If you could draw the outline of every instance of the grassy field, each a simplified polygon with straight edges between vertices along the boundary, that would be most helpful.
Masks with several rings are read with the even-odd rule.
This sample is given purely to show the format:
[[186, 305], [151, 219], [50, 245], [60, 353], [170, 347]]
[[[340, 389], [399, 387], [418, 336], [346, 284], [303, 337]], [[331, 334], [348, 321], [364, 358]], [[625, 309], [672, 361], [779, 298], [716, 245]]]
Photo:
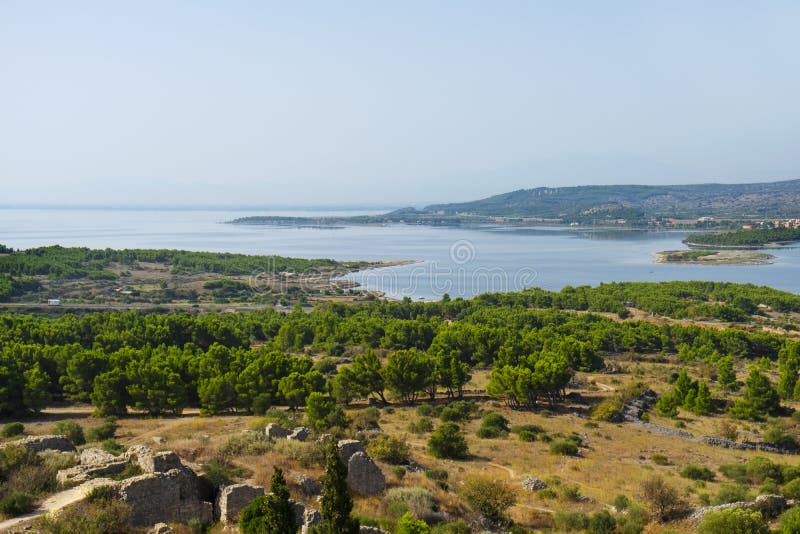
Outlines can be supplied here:
[[[515, 411], [479, 393], [472, 394], [481, 411], [461, 426], [469, 446], [470, 459], [461, 461], [434, 459], [427, 451], [428, 432], [414, 434], [408, 424], [420, 420], [419, 405], [392, 404], [380, 410], [379, 426], [385, 433], [407, 439], [413, 463], [425, 469], [440, 469], [448, 473], [446, 489], [420, 471], [408, 470], [400, 480], [389, 465], [379, 463], [388, 481], [388, 494], [398, 487], [425, 488], [433, 495], [438, 511], [453, 519], [475, 517], [458, 494], [465, 481], [478, 475], [505, 482], [516, 494], [517, 502], [508, 513], [516, 524], [533, 531], [551, 531], [556, 511], [578, 511], [589, 513], [612, 508], [616, 496], [625, 495], [633, 501], [641, 501], [641, 483], [657, 474], [677, 489], [690, 506], [700, 506], [718, 494], [723, 485], [733, 483], [717, 470], [721, 464], [742, 463], [756, 456], [768, 457], [776, 463], [797, 465], [797, 457], [718, 448], [675, 437], [656, 435], [634, 424], [594, 421], [591, 417], [592, 407], [632, 382], [644, 381], [659, 393], [668, 388], [667, 378], [680, 367], [655, 355], [629, 362], [626, 358], [611, 362], [622, 372], [579, 374], [569, 392], [569, 401], [555, 410]], [[120, 419], [117, 439], [122, 445], [144, 444], [157, 449], [173, 450], [197, 467], [219, 458], [247, 429], [260, 429], [268, 422], [263, 417], [238, 415], [203, 417], [190, 409], [179, 417], [148, 418], [133, 415]], [[280, 442], [254, 454], [247, 451], [224, 455], [226, 460], [241, 468], [240, 478], [267, 486], [274, 465], [286, 470], [293, 496], [314, 506], [316, 500], [301, 494], [295, 479], [302, 473], [319, 479], [323, 475], [315, 445]], [[491, 410], [501, 414], [513, 425], [536, 424], [544, 428], [549, 441], [577, 432], [583, 441], [577, 456], [553, 455], [548, 441], [523, 442], [513, 433], [497, 439], [483, 439], [476, 436], [481, 414]], [[670, 428], [680, 427], [697, 435], [720, 436], [722, 422], [733, 423], [742, 439], [758, 440], [768, 423], [740, 423], [722, 415], [700, 417], [682, 411], [677, 419], [659, 418], [651, 412], [649, 421]], [[99, 424], [99, 420], [91, 416], [91, 406], [51, 407], [38, 420], [24, 421], [29, 434], [51, 433], [58, 420], [73, 419], [86, 428]], [[389, 524], [398, 517], [387, 497], [357, 497], [355, 510], [360, 516]], [[713, 481], [693, 481], [680, 476], [681, 469], [690, 464], [706, 467], [716, 474]], [[528, 475], [547, 481], [552, 491], [529, 492], [520, 486]], [[466, 390], [477, 391], [484, 389], [489, 373], [477, 370]], [[351, 406], [346, 413], [355, 422], [369, 409], [365, 406]], [[691, 375], [701, 377], [711, 371], [700, 364], [690, 367]], [[795, 420], [788, 417], [781, 423], [796, 436]], [[672, 523], [670, 529], [691, 532], [689, 525]], [[654, 523], [645, 532], [660, 532], [662, 527]], [[302, 411], [288, 414], [302, 423]], [[431, 417], [436, 427], [443, 423], [435, 416]], [[447, 399], [440, 398], [435, 404], [447, 404]]]

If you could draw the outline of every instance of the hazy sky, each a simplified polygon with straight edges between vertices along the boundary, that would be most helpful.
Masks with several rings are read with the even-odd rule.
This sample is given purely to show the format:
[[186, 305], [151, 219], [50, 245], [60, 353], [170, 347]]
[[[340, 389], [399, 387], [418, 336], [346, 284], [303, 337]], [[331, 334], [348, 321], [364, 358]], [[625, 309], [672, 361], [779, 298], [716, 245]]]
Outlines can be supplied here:
[[393, 205], [472, 199], [519, 188], [596, 183], [677, 183], [707, 181], [759, 181], [800, 177], [800, 2], [668, 1], [386, 1], [342, 2], [149, 1], [117, 2], [0, 0], [0, 203], [303, 205], [344, 203]]

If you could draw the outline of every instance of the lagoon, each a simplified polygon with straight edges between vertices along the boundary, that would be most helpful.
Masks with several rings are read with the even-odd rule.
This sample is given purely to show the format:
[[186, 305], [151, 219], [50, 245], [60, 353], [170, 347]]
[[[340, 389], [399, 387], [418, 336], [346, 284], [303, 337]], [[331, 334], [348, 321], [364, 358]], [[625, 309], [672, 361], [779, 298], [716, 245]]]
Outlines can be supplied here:
[[411, 297], [416, 300], [434, 300], [444, 295], [469, 297], [487, 291], [511, 291], [533, 286], [556, 290], [568, 285], [592, 285], [615, 281], [713, 280], [767, 285], [800, 294], [800, 247], [792, 246], [769, 251], [777, 257], [773, 264], [752, 266], [656, 264], [656, 252], [680, 249], [687, 232], [654, 232], [634, 230], [587, 230], [571, 228], [546, 228], [488, 227], [467, 228], [402, 225], [319, 228], [273, 227], [222, 224], [230, 219], [252, 215], [313, 216], [367, 214], [381, 211], [207, 210], [41, 209], [0, 209], [0, 243], [19, 249], [52, 244], [98, 248], [168, 248], [350, 260], [415, 260], [415, 263], [354, 273], [346, 277], [393, 298]]

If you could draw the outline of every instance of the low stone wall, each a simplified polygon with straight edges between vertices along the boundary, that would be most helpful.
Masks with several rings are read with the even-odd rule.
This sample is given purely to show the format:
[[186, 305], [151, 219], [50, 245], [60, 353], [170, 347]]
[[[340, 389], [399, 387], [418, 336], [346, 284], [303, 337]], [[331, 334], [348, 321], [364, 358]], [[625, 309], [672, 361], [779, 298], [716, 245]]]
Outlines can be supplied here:
[[38, 453], [50, 450], [61, 452], [76, 452], [76, 449], [69, 437], [62, 435], [43, 435], [41, 436], [29, 436], [19, 440], [3, 444], [0, 448], [12, 445], [20, 446], [24, 446]]

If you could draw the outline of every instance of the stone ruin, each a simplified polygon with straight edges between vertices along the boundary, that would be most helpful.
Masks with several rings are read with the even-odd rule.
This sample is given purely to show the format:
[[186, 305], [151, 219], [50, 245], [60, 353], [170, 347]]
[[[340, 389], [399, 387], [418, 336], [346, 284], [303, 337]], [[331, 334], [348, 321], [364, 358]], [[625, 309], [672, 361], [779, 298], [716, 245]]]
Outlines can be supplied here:
[[265, 428], [264, 432], [267, 438], [272, 440], [285, 439], [297, 441], [306, 441], [311, 434], [311, 430], [305, 427], [295, 427], [294, 429], [290, 430], [283, 427], [277, 423], [269, 423]]
[[521, 484], [523, 488], [531, 492], [545, 489], [548, 487], [547, 483], [540, 479], [534, 477], [528, 476], [523, 480]]
[[47, 451], [51, 451], [75, 453], [76, 449], [70, 438], [64, 435], [43, 435], [39, 436], [30, 436], [11, 442], [3, 444], [0, 448], [6, 447], [10, 445], [20, 446], [24, 446], [38, 453]]
[[386, 487], [385, 478], [380, 469], [367, 454], [361, 442], [356, 440], [339, 440], [338, 447], [340, 456], [348, 471], [347, 478], [348, 487], [353, 492], [364, 495], [376, 495], [382, 493]]

